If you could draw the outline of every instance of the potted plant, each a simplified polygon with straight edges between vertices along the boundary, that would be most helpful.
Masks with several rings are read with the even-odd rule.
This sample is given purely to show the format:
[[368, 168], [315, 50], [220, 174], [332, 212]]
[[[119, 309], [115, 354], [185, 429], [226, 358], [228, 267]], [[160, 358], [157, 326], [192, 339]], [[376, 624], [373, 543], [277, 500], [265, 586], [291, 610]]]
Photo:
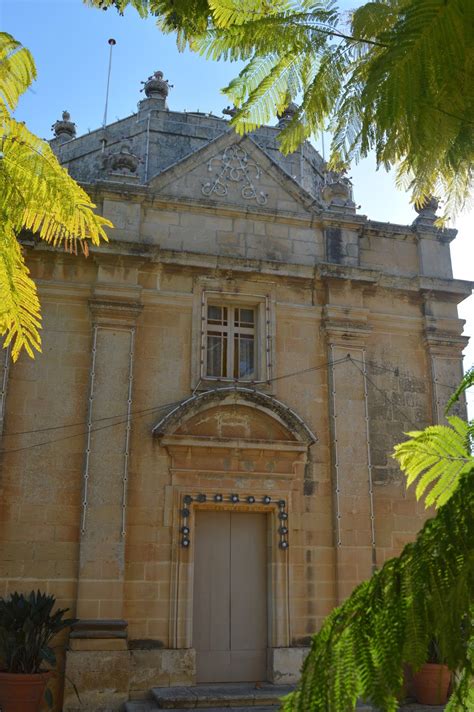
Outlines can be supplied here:
[[419, 670], [415, 672], [413, 677], [415, 697], [420, 704], [433, 705], [447, 704], [449, 687], [451, 680], [451, 672], [443, 660], [436, 640], [432, 639], [429, 645], [427, 662], [421, 666]]
[[28, 595], [13, 593], [7, 598], [0, 598], [0, 709], [4, 712], [37, 712], [44, 694], [49, 705], [52, 706], [52, 695], [46, 686], [52, 674], [51, 669], [46, 670], [42, 667], [45, 662], [50, 668], [56, 665], [55, 653], [50, 646], [51, 639], [62, 630], [75, 623], [77, 619], [64, 619], [64, 614], [68, 609], [52, 611], [55, 604], [55, 597], [33, 591]]

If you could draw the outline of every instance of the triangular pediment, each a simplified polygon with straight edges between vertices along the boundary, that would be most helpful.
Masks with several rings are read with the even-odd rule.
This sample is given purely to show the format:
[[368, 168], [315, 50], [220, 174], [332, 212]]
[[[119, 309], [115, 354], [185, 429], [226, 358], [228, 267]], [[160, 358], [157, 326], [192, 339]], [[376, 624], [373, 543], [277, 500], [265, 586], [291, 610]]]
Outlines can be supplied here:
[[319, 203], [282, 169], [248, 136], [240, 137], [230, 130], [200, 149], [184, 158], [149, 181], [149, 188], [151, 192], [160, 196], [216, 206], [240, 207], [246, 211], [269, 213], [287, 213], [304, 216], [321, 209]]

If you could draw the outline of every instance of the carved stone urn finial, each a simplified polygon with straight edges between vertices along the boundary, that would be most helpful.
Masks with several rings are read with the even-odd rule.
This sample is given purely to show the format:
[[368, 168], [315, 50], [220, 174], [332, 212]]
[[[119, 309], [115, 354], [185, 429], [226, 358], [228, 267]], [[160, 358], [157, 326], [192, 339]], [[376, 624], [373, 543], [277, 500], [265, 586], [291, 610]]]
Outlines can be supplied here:
[[284, 128], [298, 112], [298, 106], [294, 102], [290, 102], [288, 106], [280, 113], [277, 115], [279, 120], [278, 123], [278, 128]]
[[160, 110], [167, 110], [167, 104], [166, 100], [169, 93], [169, 89], [173, 87], [168, 81], [163, 78], [163, 71], [156, 71], [145, 81], [140, 83], [144, 85], [141, 91], [145, 93], [146, 98], [139, 102], [139, 111]]
[[229, 105], [223, 109], [222, 112], [223, 114], [228, 116], [232, 118], [234, 116], [235, 116], [238, 110], [235, 106], [232, 107]]
[[76, 127], [75, 123], [71, 121], [70, 113], [66, 110], [62, 112], [62, 119], [57, 120], [51, 127], [55, 137], [61, 139], [62, 142], [65, 142], [74, 139], [76, 135]]
[[141, 159], [133, 152], [131, 142], [127, 139], [123, 139], [117, 147], [102, 154], [102, 162], [101, 169], [115, 180], [126, 179], [128, 180], [133, 179], [138, 180], [139, 177], [137, 172]]
[[166, 100], [169, 93], [169, 89], [171, 85], [169, 85], [168, 81], [163, 79], [163, 71], [156, 71], [144, 82], [141, 83], [144, 84], [143, 90], [148, 98], [159, 98]]
[[111, 154], [109, 161], [109, 168], [113, 171], [119, 171], [132, 174], [136, 173], [140, 161], [139, 157], [132, 153], [131, 147], [128, 142], [124, 141], [121, 146], [118, 152]]
[[326, 170], [324, 183], [321, 189], [321, 196], [323, 201], [329, 209], [346, 212], [355, 212], [355, 204], [353, 200], [352, 184], [349, 178], [345, 175], [346, 171], [337, 172]]
[[426, 198], [423, 204], [418, 207], [415, 204], [415, 210], [418, 214], [418, 216], [414, 222], [417, 223], [423, 222], [425, 224], [433, 224], [437, 219], [436, 212], [439, 206], [439, 201], [435, 196], [431, 196]]

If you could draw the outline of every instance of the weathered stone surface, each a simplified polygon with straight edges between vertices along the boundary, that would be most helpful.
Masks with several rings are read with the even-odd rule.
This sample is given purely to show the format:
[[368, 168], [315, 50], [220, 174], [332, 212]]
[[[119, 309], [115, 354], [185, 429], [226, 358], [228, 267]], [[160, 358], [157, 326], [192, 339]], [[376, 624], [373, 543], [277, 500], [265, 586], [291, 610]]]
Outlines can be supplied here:
[[294, 648], [272, 648], [269, 662], [270, 678], [274, 684], [279, 685], [296, 684], [299, 680], [301, 676], [301, 669], [305, 658], [310, 648], [300, 647]]
[[[68, 651], [67, 657], [65, 687], [63, 708], [64, 712], [118, 712], [129, 697], [130, 656], [128, 651], [116, 651], [110, 652], [100, 651]], [[72, 683], [76, 686], [80, 699], [76, 695]]]
[[[452, 279], [448, 244], [455, 233], [439, 230], [425, 220], [409, 226], [372, 222], [341, 201], [320, 202], [325, 176], [324, 161], [309, 143], [287, 157], [277, 151], [277, 128], [267, 127], [240, 139], [221, 118], [163, 110], [163, 97], [149, 97], [140, 103], [139, 114], [68, 142], [52, 141], [61, 161], [90, 191], [99, 210], [113, 219], [112, 241], [85, 259], [26, 244], [28, 264], [39, 286], [43, 313], [43, 351], [32, 361], [23, 356], [13, 365], [0, 358], [0, 411], [3, 427], [0, 485], [0, 596], [14, 590], [45, 589], [74, 615], [99, 621], [120, 619], [121, 637], [89, 637], [71, 639], [66, 668], [89, 709], [113, 710], [130, 696], [144, 698], [151, 686], [193, 685], [196, 669], [193, 644], [194, 511], [217, 506], [214, 496], [240, 513], [265, 510], [268, 516], [268, 617], [269, 677], [279, 684], [296, 679], [310, 639], [332, 608], [361, 580], [415, 537], [427, 514], [412, 492], [406, 490], [390, 451], [406, 431], [442, 419], [445, 401], [460, 375], [460, 357], [465, 341], [455, 305], [470, 293], [471, 285]], [[256, 311], [257, 382], [208, 379], [205, 373], [205, 307], [219, 302]], [[190, 495], [190, 548], [181, 547], [183, 496]], [[286, 505], [289, 550], [280, 547], [279, 499]], [[71, 686], [66, 681], [65, 712], [78, 708]], [[154, 437], [153, 427], [166, 424]]]
[[137, 692], [146, 693], [150, 688], [155, 687], [193, 684], [195, 680], [195, 652], [192, 648], [185, 650], [131, 650], [130, 694], [135, 697]]

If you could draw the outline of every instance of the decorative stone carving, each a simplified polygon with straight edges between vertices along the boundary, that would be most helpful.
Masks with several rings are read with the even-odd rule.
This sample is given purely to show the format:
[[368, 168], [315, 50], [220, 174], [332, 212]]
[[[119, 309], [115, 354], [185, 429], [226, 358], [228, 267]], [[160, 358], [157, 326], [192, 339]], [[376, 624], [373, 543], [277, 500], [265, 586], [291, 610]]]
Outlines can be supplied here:
[[103, 169], [111, 173], [118, 173], [122, 175], [131, 175], [136, 174], [141, 159], [132, 152], [130, 143], [127, 141], [123, 141], [120, 146], [119, 150], [106, 155], [103, 160]]
[[290, 103], [282, 112], [278, 114], [278, 127], [284, 129], [288, 124], [298, 112], [298, 106], [294, 102], [290, 102]]
[[74, 139], [76, 135], [76, 127], [75, 123], [71, 121], [70, 113], [66, 110], [62, 112], [62, 119], [57, 120], [52, 126], [51, 128], [54, 134], [55, 138], [61, 137], [63, 141], [70, 140]]
[[169, 93], [169, 88], [173, 85], [169, 85], [168, 81], [163, 79], [163, 71], [156, 71], [144, 82], [141, 83], [144, 84], [143, 90], [148, 98], [159, 98], [166, 100]]
[[226, 148], [221, 156], [212, 157], [208, 163], [208, 171], [212, 172], [216, 164], [218, 171], [213, 179], [203, 184], [202, 193], [206, 196], [214, 195], [221, 197], [228, 195], [228, 182], [242, 183], [241, 194], [245, 200], [254, 200], [259, 205], [265, 205], [267, 201], [267, 194], [262, 191], [258, 191], [254, 183], [260, 179], [261, 171], [258, 165], [249, 158], [247, 152], [239, 146], [233, 145]]
[[415, 209], [419, 216], [415, 219], [414, 224], [433, 225], [437, 219], [436, 212], [439, 206], [439, 201], [436, 197], [432, 196], [425, 200], [423, 204], [418, 208], [415, 204]]
[[352, 185], [349, 178], [342, 173], [338, 173], [333, 171], [327, 171], [325, 182], [321, 190], [321, 196], [324, 202], [329, 206], [353, 209], [355, 208], [352, 195]]
[[229, 105], [223, 109], [222, 112], [225, 115], [227, 115], [232, 118], [235, 116], [238, 111], [238, 109], [234, 106], [232, 107]]

